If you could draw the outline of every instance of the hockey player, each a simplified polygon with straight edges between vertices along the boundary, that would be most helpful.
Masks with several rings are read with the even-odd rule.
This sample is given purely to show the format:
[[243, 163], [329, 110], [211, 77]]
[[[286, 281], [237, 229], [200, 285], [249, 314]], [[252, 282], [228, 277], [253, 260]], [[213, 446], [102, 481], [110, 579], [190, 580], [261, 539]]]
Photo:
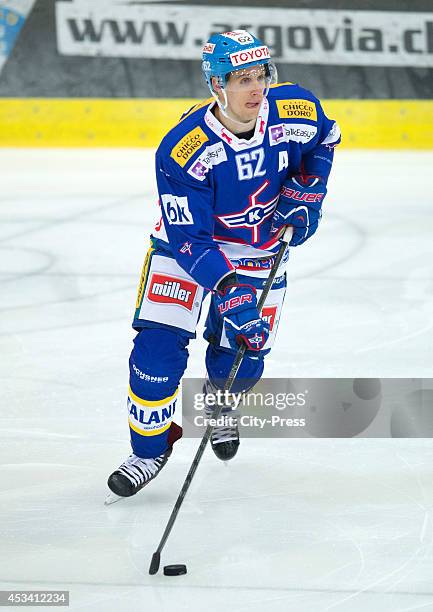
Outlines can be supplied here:
[[[267, 47], [248, 31], [236, 31], [213, 35], [204, 47], [202, 67], [212, 98], [190, 109], [163, 139], [156, 153], [156, 171], [161, 217], [151, 238], [151, 245], [145, 259], [139, 287], [133, 326], [137, 333], [130, 359], [130, 381], [127, 405], [132, 449], [133, 454], [109, 477], [108, 486], [118, 496], [132, 496], [157, 475], [171, 454], [173, 444], [181, 435], [181, 428], [173, 422], [179, 385], [187, 364], [189, 341], [194, 338], [204, 296], [211, 294], [204, 338], [209, 342], [206, 355], [206, 390], [210, 392], [222, 387], [230, 371], [239, 343], [244, 342], [248, 347], [232, 391], [247, 391], [262, 375], [265, 355], [271, 350], [277, 330], [286, 287], [284, 267], [278, 272], [260, 317], [256, 305], [279, 245], [279, 237], [287, 225], [293, 225], [294, 231], [290, 246], [298, 246], [314, 235], [321, 217], [321, 208], [333, 159], [333, 147], [341, 141], [338, 125], [326, 117], [318, 99], [310, 92], [293, 83], [276, 84], [276, 72]], [[239, 436], [236, 420], [232, 419], [212, 431], [211, 446], [221, 460], [232, 459], [238, 450]]]

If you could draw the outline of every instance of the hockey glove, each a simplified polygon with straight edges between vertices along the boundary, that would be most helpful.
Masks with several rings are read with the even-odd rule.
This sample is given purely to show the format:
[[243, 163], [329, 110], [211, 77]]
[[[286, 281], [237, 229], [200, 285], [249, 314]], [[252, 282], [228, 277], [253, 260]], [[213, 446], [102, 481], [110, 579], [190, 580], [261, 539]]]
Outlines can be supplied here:
[[268, 323], [261, 318], [258, 312], [256, 294], [255, 288], [247, 284], [238, 284], [226, 286], [223, 291], [217, 291], [215, 295], [216, 305], [219, 313], [224, 319], [224, 326], [227, 338], [232, 349], [237, 349], [241, 342], [245, 343], [249, 351], [259, 351], [263, 348], [268, 338], [270, 327]]
[[320, 177], [298, 175], [285, 181], [282, 187], [278, 204], [273, 216], [271, 233], [275, 234], [288, 225], [292, 225], [294, 229], [292, 238], [289, 244], [291, 246], [297, 246], [303, 243], [315, 233], [321, 218], [321, 208], [323, 200], [327, 192], [326, 187]]

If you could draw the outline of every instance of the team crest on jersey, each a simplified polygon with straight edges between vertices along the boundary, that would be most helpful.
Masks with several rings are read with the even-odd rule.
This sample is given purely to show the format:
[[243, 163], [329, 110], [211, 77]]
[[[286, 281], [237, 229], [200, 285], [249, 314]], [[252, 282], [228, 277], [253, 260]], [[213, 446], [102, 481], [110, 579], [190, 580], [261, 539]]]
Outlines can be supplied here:
[[200, 127], [196, 127], [185, 135], [173, 148], [170, 156], [182, 167], [184, 167], [188, 161], [209, 139]]
[[279, 195], [267, 202], [263, 203], [258, 201], [258, 197], [266, 188], [270, 184], [267, 179], [262, 186], [255, 192], [249, 196], [249, 204], [244, 210], [232, 214], [224, 215], [215, 215], [221, 224], [230, 229], [239, 228], [251, 229], [252, 233], [251, 244], [255, 244], [260, 241], [260, 225], [269, 217], [273, 214]]
[[198, 285], [185, 279], [165, 274], [154, 272], [151, 277], [147, 294], [147, 298], [149, 301], [161, 304], [171, 304], [180, 306], [191, 312], [197, 292]]
[[301, 124], [288, 123], [275, 125], [269, 127], [269, 138], [270, 146], [274, 146], [284, 142], [295, 141], [293, 142], [307, 143], [315, 137], [317, 133], [317, 127], [306, 124]]
[[315, 103], [311, 101], [303, 99], [288, 99], [284, 100], [276, 100], [279, 116], [282, 118], [297, 119], [302, 118], [317, 121], [317, 112]]

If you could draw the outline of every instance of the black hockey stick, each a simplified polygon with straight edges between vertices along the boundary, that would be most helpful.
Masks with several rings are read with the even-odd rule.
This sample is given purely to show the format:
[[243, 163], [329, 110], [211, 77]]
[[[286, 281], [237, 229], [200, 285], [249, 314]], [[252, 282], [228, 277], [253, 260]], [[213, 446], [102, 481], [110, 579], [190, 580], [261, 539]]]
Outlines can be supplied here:
[[[153, 554], [149, 570], [149, 574], [153, 575], [158, 572], [160, 565], [160, 556], [177, 517], [179, 511], [190, 485], [204, 452], [212, 432], [213, 426], [208, 424], [185, 480], [169, 519], [160, 542], [157, 549]], [[293, 232], [293, 228], [288, 226], [280, 240], [282, 244], [279, 249], [264, 287], [258, 303], [258, 311], [260, 313], [273, 283], [277, 272]], [[224, 386], [223, 393], [230, 391], [240, 366], [246, 350], [246, 345], [242, 344], [238, 350], [232, 367], [230, 373]], [[222, 404], [217, 403], [212, 416], [211, 421], [218, 418], [222, 409]]]

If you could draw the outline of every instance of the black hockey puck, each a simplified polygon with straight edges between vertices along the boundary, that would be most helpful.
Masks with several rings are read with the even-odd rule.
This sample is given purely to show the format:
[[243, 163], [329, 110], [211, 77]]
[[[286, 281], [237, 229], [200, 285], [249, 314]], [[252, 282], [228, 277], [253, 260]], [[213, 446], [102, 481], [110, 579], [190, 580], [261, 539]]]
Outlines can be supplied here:
[[186, 565], [182, 564], [173, 564], [175, 565], [170, 565], [164, 566], [163, 571], [164, 575], [169, 576], [173, 576], [186, 574], [187, 570]]

